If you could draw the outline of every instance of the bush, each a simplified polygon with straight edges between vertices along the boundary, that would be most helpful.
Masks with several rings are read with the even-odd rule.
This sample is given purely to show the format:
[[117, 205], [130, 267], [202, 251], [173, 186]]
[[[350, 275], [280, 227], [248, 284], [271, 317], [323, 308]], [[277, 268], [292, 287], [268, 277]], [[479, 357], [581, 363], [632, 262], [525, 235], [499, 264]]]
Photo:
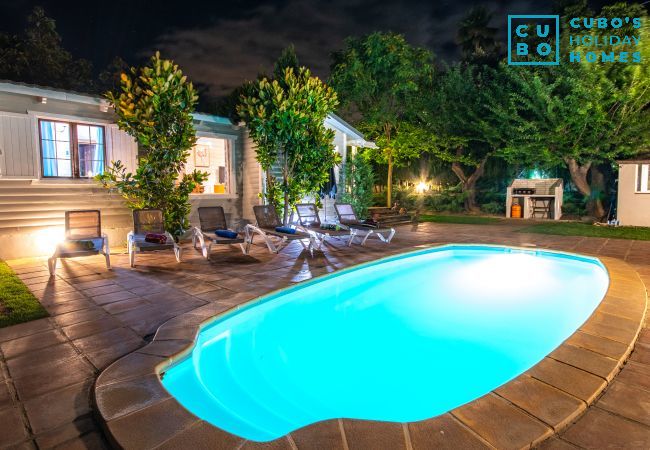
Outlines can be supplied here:
[[464, 211], [464, 205], [466, 194], [462, 192], [460, 185], [450, 187], [446, 188], [439, 192], [427, 195], [424, 199], [424, 206], [431, 211], [440, 212], [460, 212]]
[[585, 197], [581, 194], [576, 192], [570, 191], [564, 191], [562, 211], [563, 216], [574, 216], [579, 217], [583, 216], [588, 215], [587, 204]]
[[348, 160], [344, 167], [343, 176], [344, 174], [344, 188], [343, 193], [340, 197], [340, 203], [350, 203], [358, 217], [366, 217], [368, 212], [368, 207], [375, 203], [373, 191], [374, 181], [374, 174], [371, 166], [361, 153], [358, 152]]
[[505, 203], [493, 201], [494, 202], [489, 202], [481, 205], [481, 210], [488, 214], [497, 215], [501, 215], [505, 213]]

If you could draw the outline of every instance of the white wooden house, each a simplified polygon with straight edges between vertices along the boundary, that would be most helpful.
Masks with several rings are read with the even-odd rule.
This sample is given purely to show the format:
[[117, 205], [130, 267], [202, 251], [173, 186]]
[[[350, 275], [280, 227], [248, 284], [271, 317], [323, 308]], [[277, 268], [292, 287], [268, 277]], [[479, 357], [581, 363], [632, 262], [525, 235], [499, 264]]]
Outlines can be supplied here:
[[617, 218], [622, 226], [637, 226], [650, 227], [650, 153], [646, 153], [629, 160], [619, 161], [618, 192]]
[[[119, 160], [130, 169], [136, 169], [139, 147], [130, 136], [118, 129], [113, 112], [106, 101], [98, 97], [54, 89], [0, 81], [0, 259], [10, 259], [50, 254], [55, 244], [63, 235], [64, 211], [75, 209], [101, 209], [102, 227], [108, 235], [112, 246], [122, 246], [132, 225], [131, 213], [124, 205], [119, 195], [110, 193], [91, 178], [113, 161]], [[197, 168], [210, 174], [201, 192], [191, 195], [192, 210], [190, 220], [197, 223], [196, 207], [223, 205], [229, 222], [236, 227], [252, 219], [252, 206], [259, 203], [263, 184], [262, 172], [255, 158], [255, 149], [245, 127], [234, 125], [226, 118], [204, 114], [194, 114], [198, 140], [187, 162], [187, 170]], [[335, 131], [334, 144], [345, 160], [349, 148], [370, 145], [359, 132], [339, 118], [331, 114], [324, 124]]]

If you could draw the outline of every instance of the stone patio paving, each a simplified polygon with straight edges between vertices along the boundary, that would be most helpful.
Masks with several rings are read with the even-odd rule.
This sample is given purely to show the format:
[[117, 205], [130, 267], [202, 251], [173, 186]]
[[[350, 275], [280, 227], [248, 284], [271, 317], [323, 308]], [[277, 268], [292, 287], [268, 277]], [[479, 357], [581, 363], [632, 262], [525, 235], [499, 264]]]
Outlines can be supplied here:
[[[217, 249], [208, 263], [187, 245], [183, 263], [177, 265], [171, 253], [150, 253], [138, 257], [138, 268], [129, 269], [126, 255], [113, 255], [112, 260], [114, 270], [107, 273], [100, 258], [84, 258], [60, 262], [55, 279], [50, 280], [44, 260], [13, 261], [9, 263], [49, 311], [52, 317], [0, 330], [0, 448], [104, 448], [107, 444], [93, 418], [90, 392], [97, 374], [115, 360], [143, 346], [162, 322], [209, 303], [218, 312], [274, 289], [298, 282], [354, 264], [410, 249], [420, 244], [462, 242], [529, 245], [623, 259], [635, 268], [646, 284], [650, 287], [650, 242], [526, 234], [517, 232], [517, 225], [459, 225], [426, 223], [416, 227], [402, 226], [390, 247], [373, 240], [362, 248], [349, 248], [337, 243], [328, 246], [324, 254], [317, 253], [313, 259], [301, 252], [302, 248], [297, 242], [278, 255], [270, 255], [265, 247], [254, 247], [250, 256], [244, 256], [236, 249]], [[591, 408], [560, 435], [541, 445], [546, 448], [650, 448], [650, 333], [646, 323], [628, 363]], [[589, 349], [587, 341], [573, 344]], [[568, 370], [579, 370], [559, 361]], [[594, 351], [594, 358], [603, 357]]]

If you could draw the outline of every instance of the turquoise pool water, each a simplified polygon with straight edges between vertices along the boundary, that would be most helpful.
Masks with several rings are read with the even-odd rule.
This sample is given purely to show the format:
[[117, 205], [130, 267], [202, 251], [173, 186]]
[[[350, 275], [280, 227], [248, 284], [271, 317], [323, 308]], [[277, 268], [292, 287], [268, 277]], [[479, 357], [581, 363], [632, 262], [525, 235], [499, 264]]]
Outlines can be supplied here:
[[249, 440], [268, 441], [317, 421], [334, 418], [349, 418], [404, 422], [430, 418], [484, 395], [530, 368], [560, 344], [588, 318], [605, 295], [609, 280], [605, 269], [597, 259], [547, 252], [484, 246], [447, 246], [400, 255], [346, 270], [286, 289], [216, 320], [202, 330], [192, 354], [163, 374], [163, 385], [188, 410], [216, 426]]

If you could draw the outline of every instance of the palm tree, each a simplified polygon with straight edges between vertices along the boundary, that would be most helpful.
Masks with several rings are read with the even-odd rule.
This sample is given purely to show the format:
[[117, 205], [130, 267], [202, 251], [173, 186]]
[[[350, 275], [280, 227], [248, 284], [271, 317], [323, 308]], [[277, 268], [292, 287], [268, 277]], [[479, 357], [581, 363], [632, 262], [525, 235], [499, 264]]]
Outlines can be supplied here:
[[493, 14], [482, 6], [478, 6], [471, 9], [465, 17], [460, 21], [457, 36], [457, 40], [462, 52], [464, 61], [470, 63], [481, 63], [486, 64], [495, 63], [499, 60], [500, 47], [499, 43], [496, 39], [497, 29], [489, 26]]

